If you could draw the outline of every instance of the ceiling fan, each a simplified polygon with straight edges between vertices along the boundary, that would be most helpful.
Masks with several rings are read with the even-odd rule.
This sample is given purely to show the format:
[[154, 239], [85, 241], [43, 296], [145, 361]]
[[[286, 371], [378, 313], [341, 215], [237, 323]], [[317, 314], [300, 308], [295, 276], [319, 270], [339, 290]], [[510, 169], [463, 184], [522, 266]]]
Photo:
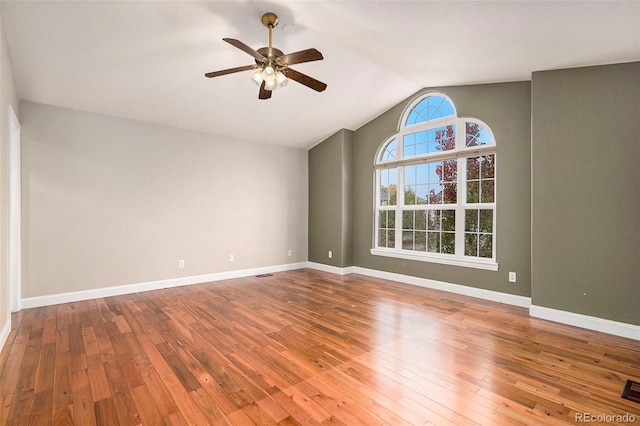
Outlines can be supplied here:
[[228, 43], [252, 56], [255, 60], [255, 64], [232, 68], [206, 73], [205, 76], [210, 78], [243, 71], [254, 70], [252, 78], [260, 87], [258, 99], [271, 99], [272, 92], [279, 86], [285, 86], [289, 79], [293, 80], [319, 92], [324, 91], [328, 85], [291, 68], [291, 65], [324, 59], [322, 55], [318, 50], [312, 48], [288, 54], [284, 54], [281, 50], [272, 47], [272, 31], [278, 24], [277, 14], [269, 12], [264, 14], [261, 19], [263, 25], [269, 29], [269, 46], [255, 50], [238, 40], [231, 38], [222, 38]]

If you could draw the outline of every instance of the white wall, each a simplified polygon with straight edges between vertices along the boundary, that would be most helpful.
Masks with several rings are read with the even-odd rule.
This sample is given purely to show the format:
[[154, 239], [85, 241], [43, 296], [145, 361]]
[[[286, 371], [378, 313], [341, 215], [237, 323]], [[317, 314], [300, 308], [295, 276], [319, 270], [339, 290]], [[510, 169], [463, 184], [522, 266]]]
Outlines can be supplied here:
[[[161, 280], [307, 261], [307, 151], [223, 139], [212, 135], [23, 101], [20, 106], [23, 148], [23, 277], [22, 298], [28, 298]], [[185, 259], [185, 268], [178, 269], [178, 259]], [[233, 264], [228, 259], [229, 253], [235, 256]]]
[[8, 255], [7, 249], [8, 243], [8, 156], [9, 132], [9, 104], [18, 113], [18, 100], [14, 83], [12, 65], [1, 15], [0, 16], [0, 348], [3, 345], [10, 329], [9, 294], [8, 281], [7, 277]]

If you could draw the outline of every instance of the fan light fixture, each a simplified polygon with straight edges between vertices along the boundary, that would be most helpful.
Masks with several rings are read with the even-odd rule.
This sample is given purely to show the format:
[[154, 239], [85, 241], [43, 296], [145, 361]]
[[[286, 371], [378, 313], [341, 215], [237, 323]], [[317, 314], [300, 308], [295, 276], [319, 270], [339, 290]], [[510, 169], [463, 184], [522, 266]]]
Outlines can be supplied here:
[[288, 79], [282, 70], [279, 69], [271, 64], [262, 67], [258, 66], [251, 78], [257, 86], [261, 85], [264, 80], [265, 84], [265, 90], [272, 91], [279, 87], [285, 87], [288, 83]]
[[275, 56], [283, 56], [282, 52], [272, 47], [272, 31], [278, 24], [278, 18], [276, 14], [272, 13], [265, 13], [261, 19], [264, 26], [268, 28], [269, 34], [268, 42], [269, 42], [268, 48], [259, 49], [258, 52], [264, 55], [269, 61], [261, 64], [257, 61], [257, 68], [252, 77], [252, 79], [259, 87], [264, 80], [264, 89], [268, 91], [272, 91], [279, 87], [287, 86], [288, 80], [283, 71], [283, 67], [279, 67], [275, 61]]
[[286, 86], [291, 79], [318, 92], [326, 90], [326, 84], [289, 67], [296, 64], [322, 60], [323, 56], [319, 51], [313, 48], [295, 52], [286, 55], [280, 50], [272, 46], [272, 30], [278, 25], [278, 18], [276, 14], [270, 12], [264, 14], [261, 20], [263, 25], [269, 29], [269, 46], [255, 50], [238, 40], [224, 37], [224, 41], [252, 56], [255, 60], [255, 64], [237, 67], [206, 73], [205, 77], [211, 78], [243, 71], [253, 70], [251, 78], [260, 88], [258, 99], [269, 99], [276, 88]]

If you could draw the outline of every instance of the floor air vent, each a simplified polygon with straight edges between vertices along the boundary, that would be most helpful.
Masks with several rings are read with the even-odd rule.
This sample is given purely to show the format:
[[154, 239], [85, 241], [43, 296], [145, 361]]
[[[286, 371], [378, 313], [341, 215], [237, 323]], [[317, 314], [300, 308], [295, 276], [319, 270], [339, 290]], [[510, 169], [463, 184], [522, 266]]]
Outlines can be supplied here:
[[627, 380], [625, 387], [622, 394], [622, 398], [638, 403], [640, 403], [640, 383], [631, 380]]

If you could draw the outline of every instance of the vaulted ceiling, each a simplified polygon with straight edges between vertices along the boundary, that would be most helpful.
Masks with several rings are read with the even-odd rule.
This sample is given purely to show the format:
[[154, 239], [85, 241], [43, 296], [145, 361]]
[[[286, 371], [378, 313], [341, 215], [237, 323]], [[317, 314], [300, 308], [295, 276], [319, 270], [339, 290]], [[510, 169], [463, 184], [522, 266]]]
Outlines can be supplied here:
[[[282, 145], [307, 149], [341, 128], [357, 128], [423, 87], [529, 80], [533, 71], [640, 60], [640, 1], [612, 1], [358, 1], [128, 1], [124, 2], [70, 1], [3, 1], [1, 6], [3, 20], [13, 64], [15, 82], [20, 99], [217, 134], [229, 139]], [[267, 45], [267, 29], [259, 22], [263, 12], [278, 13], [280, 21], [273, 34], [273, 45], [286, 53], [314, 47], [323, 53], [325, 60], [296, 65], [295, 69], [327, 83], [328, 89], [320, 94], [294, 82], [275, 91], [271, 100], [258, 100], [258, 88], [250, 81], [251, 71], [210, 79], [203, 77], [205, 72], [251, 64], [254, 58], [222, 41], [224, 37], [236, 38], [256, 49]]]

